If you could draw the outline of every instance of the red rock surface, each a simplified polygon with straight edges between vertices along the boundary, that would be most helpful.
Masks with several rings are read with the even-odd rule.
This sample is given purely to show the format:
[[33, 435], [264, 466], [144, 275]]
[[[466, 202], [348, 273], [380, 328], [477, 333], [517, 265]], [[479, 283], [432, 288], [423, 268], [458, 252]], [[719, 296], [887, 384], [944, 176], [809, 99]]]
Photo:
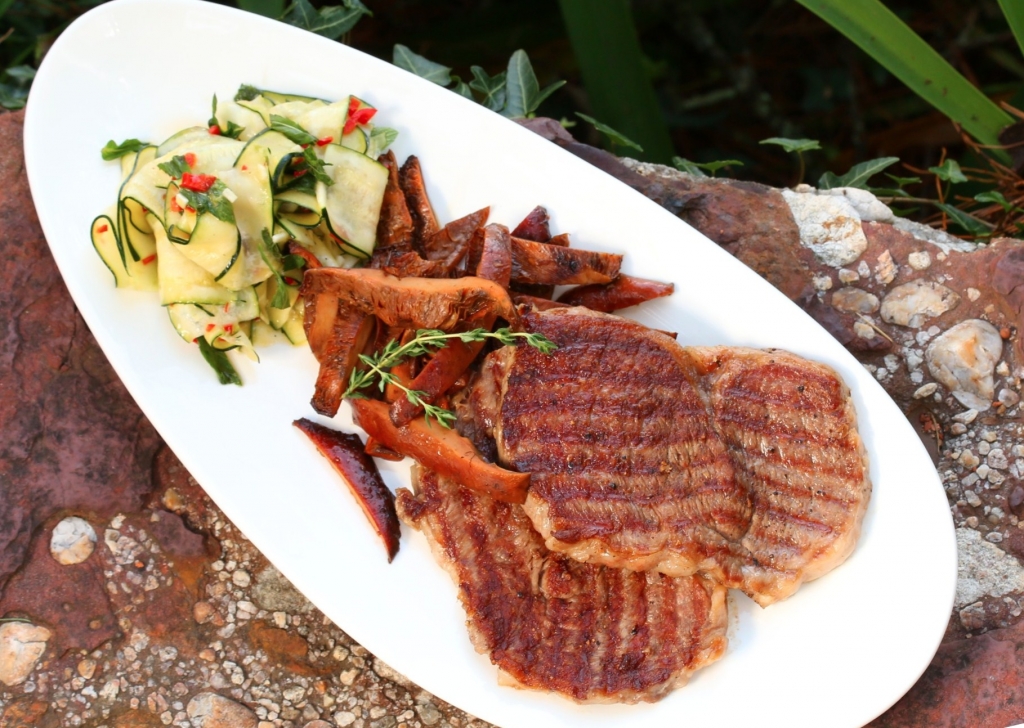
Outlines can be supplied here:
[[[0, 685], [0, 728], [71, 725], [154, 726], [187, 721], [190, 702], [209, 690], [249, 708], [271, 726], [303, 726], [313, 721], [398, 728], [483, 725], [420, 690], [361, 648], [305, 601], [229, 523], [156, 435], [111, 370], [73, 306], [48, 253], [32, 209], [20, 155], [22, 114], [0, 115], [0, 141], [10, 153], [0, 156], [0, 242], [9, 263], [0, 294], [5, 317], [0, 359], [0, 616], [22, 615], [54, 631], [44, 655], [26, 683], [12, 688]], [[837, 285], [823, 291], [814, 280], [836, 275], [799, 244], [797, 228], [780, 193], [756, 184], [643, 177], [606, 154], [580, 144], [541, 119], [534, 122], [548, 137], [650, 196], [703, 231], [798, 302], [873, 367], [897, 349], [881, 334], [876, 343], [851, 334], [854, 318], [831, 305]], [[1005, 726], [1024, 721], [1024, 635], [1014, 592], [1009, 607], [1002, 598], [981, 600], [972, 620], [954, 619], [933, 664], [909, 694], [872, 725], [888, 728], [926, 726]], [[982, 317], [1006, 329], [1014, 366], [1024, 359], [1017, 332], [1024, 308], [1024, 247], [1007, 240], [973, 254], [952, 254], [942, 261], [941, 274], [980, 293], [934, 321], [942, 329], [968, 316]], [[1006, 533], [1000, 549], [1015, 558], [1024, 558], [1024, 531], [989, 521], [990, 509], [1021, 510], [1024, 501], [1011, 477], [980, 494], [981, 505], [969, 504], [959, 480], [974, 471], [952, 458], [950, 414], [958, 410], [946, 400], [926, 403], [946, 441], [929, 432], [943, 474], [956, 520], [986, 534]], [[84, 516], [98, 532], [95, 553], [82, 564], [61, 567], [48, 553], [51, 525], [68, 513]], [[924, 276], [903, 265], [910, 253], [927, 246], [887, 225], [865, 224], [871, 266], [885, 250], [898, 261], [898, 285]], [[922, 416], [910, 379], [900, 369], [882, 381], [907, 412]], [[1008, 425], [995, 410], [976, 421], [1004, 438]], [[881, 298], [892, 287], [867, 278], [857, 284]], [[903, 332], [882, 324], [879, 329], [897, 339]]]

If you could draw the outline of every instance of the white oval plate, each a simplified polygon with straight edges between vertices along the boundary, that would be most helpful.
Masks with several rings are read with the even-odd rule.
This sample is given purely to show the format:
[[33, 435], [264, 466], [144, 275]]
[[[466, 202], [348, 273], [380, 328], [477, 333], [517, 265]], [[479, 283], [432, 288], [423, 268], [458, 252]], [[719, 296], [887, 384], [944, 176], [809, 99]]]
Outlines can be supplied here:
[[[54, 257], [83, 316], [125, 385], [175, 453], [230, 518], [279, 569], [329, 617], [380, 658], [434, 694], [504, 728], [547, 726], [663, 726], [710, 719], [717, 725], [861, 726], [893, 704], [919, 678], [939, 644], [951, 610], [956, 574], [955, 539], [945, 496], [929, 458], [905, 417], [871, 376], [833, 338], [766, 282], [660, 206], [509, 120], [386, 63], [339, 44], [254, 15], [194, 0], [122, 0], [97, 7], [70, 26], [50, 50], [33, 85], [25, 123], [25, 157], [34, 200]], [[658, 704], [633, 706], [578, 706], [557, 696], [498, 687], [495, 667], [471, 648], [454, 585], [432, 559], [422, 536], [405, 530], [401, 552], [392, 565], [344, 486], [290, 422], [313, 414], [308, 404], [317, 368], [308, 350], [281, 346], [264, 351], [260, 365], [240, 364], [245, 387], [220, 386], [196, 349], [179, 340], [153, 294], [117, 291], [87, 236], [91, 219], [115, 198], [119, 165], [101, 162], [100, 149], [108, 139], [140, 138], [158, 142], [180, 127], [206, 122], [213, 92], [226, 99], [241, 83], [337, 99], [353, 93], [377, 105], [379, 123], [398, 128], [397, 155], [419, 154], [438, 215], [445, 221], [490, 204], [493, 220], [514, 226], [536, 203], [548, 206], [555, 232], [570, 232], [576, 246], [625, 253], [627, 273], [676, 282], [676, 294], [636, 309], [635, 317], [654, 327], [679, 331], [682, 343], [781, 347], [834, 366], [850, 384], [870, 457], [874, 493], [857, 550], [845, 565], [766, 611], [741, 596], [735, 600], [732, 637], [726, 656]], [[407, 468], [384, 464], [384, 477], [393, 488], [407, 482]], [[351, 428], [347, 406], [334, 425]]]

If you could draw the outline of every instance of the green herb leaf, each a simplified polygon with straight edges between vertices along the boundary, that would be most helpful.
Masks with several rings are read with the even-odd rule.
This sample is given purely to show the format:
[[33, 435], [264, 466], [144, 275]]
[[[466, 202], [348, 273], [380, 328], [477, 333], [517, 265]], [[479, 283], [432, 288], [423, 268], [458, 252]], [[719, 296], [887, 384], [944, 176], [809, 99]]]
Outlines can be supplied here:
[[1000, 205], [1004, 211], [1008, 211], [1013, 208], [1012, 204], [1006, 200], [1005, 196], [1000, 192], [996, 190], [989, 190], [976, 194], [974, 197], [975, 200], [982, 203], [996, 203]]
[[284, 271], [295, 270], [301, 270], [307, 263], [306, 259], [300, 255], [294, 254], [290, 254], [283, 257], [281, 266]]
[[222, 385], [233, 384], [241, 386], [242, 381], [239, 375], [229, 360], [225, 351], [220, 350], [213, 346], [203, 337], [199, 337], [198, 342], [199, 348], [203, 357], [214, 370], [217, 374], [219, 381]]
[[317, 141], [316, 137], [311, 134], [294, 121], [283, 116], [273, 114], [270, 116], [271, 124], [271, 129], [285, 135], [288, 139], [297, 144], [304, 145], [313, 144]]
[[198, 216], [208, 212], [218, 219], [232, 224], [236, 223], [232, 203], [224, 195], [227, 186], [218, 178], [206, 193], [180, 188], [179, 192], [187, 201], [189, 206], [196, 210]]
[[276, 288], [274, 296], [269, 305], [276, 309], [287, 309], [290, 304], [287, 286], [280, 271], [271, 259], [279, 255], [278, 248], [269, 231], [265, 228], [261, 232], [262, 244], [260, 248], [260, 254], [264, 261], [271, 270], [276, 280]]
[[447, 86], [451, 83], [450, 68], [435, 62], [415, 53], [407, 47], [401, 44], [395, 44], [393, 51], [393, 64], [418, 76], [442, 86]]
[[992, 230], [980, 220], [957, 208], [949, 204], [941, 203], [935, 203], [936, 207], [942, 210], [958, 225], [970, 234], [978, 236], [984, 236], [991, 235]]
[[217, 125], [219, 126], [219, 123], [217, 119], [217, 112], [218, 102], [217, 95], [213, 93], [212, 101], [212, 105], [211, 116], [209, 120], [207, 125], [210, 127]]
[[398, 131], [388, 127], [374, 127], [369, 136], [369, 143], [367, 152], [367, 156], [375, 159], [386, 151], [394, 142], [398, 136]]
[[576, 111], [576, 115], [593, 125], [598, 131], [604, 134], [610, 139], [613, 144], [629, 147], [637, 150], [643, 152], [642, 147], [611, 127], [591, 117]]
[[242, 84], [239, 88], [234, 97], [234, 101], [251, 101], [261, 94], [261, 90], [251, 85], [246, 84]]
[[323, 183], [328, 186], [333, 185], [334, 181], [325, 171], [326, 163], [318, 157], [315, 150], [316, 146], [310, 145], [303, 150], [304, 166], [316, 180]]
[[181, 178], [185, 172], [191, 172], [191, 167], [183, 155], [175, 155], [170, 161], [161, 163], [156, 166], [172, 178], [177, 179]]
[[118, 144], [111, 140], [102, 148], [101, 153], [102, 158], [106, 161], [117, 159], [131, 153], [136, 153], [148, 146], [150, 146], [148, 142], [144, 142], [134, 138], [128, 139]]
[[821, 149], [820, 143], [816, 140], [803, 138], [799, 139], [794, 139], [778, 137], [774, 137], [762, 140], [758, 144], [768, 144], [781, 146], [787, 152], [794, 152], [801, 153], [805, 151], [816, 150]]
[[238, 139], [240, 135], [245, 129], [232, 121], [228, 121], [226, 128], [221, 128], [221, 135], [235, 139]]
[[707, 176], [700, 167], [701, 166], [687, 159], [675, 155], [672, 159], [673, 166], [677, 169], [697, 177], [705, 177]]
[[295, 0], [285, 12], [281, 19], [289, 24], [334, 40], [353, 28], [364, 15], [372, 16], [372, 12], [359, 0], [343, 0], [342, 5], [326, 6], [317, 11], [308, 0]]
[[929, 167], [928, 170], [936, 175], [939, 179], [953, 183], [961, 183], [969, 181], [963, 173], [958, 162], [952, 159], [946, 159], [941, 166], [933, 167]]
[[474, 79], [468, 85], [483, 96], [480, 103], [490, 110], [499, 112], [505, 107], [506, 97], [506, 73], [503, 71], [492, 77], [480, 66], [470, 66]]
[[884, 157], [866, 161], [856, 164], [844, 174], [838, 176], [826, 171], [819, 180], [819, 188], [824, 189], [831, 189], [839, 187], [853, 187], [867, 190], [867, 182], [869, 178], [899, 161], [898, 157]]

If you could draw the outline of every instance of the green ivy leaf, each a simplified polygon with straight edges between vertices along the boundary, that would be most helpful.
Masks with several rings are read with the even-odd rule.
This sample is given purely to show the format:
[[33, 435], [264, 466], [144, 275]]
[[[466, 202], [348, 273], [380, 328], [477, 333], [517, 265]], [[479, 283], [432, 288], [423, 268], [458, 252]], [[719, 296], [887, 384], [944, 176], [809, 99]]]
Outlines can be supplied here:
[[707, 176], [698, 164], [679, 156], [674, 156], [672, 159], [673, 166], [677, 169], [697, 177], [705, 177]]
[[974, 197], [975, 200], [982, 203], [995, 203], [1000, 205], [1004, 211], [1008, 211], [1014, 206], [1009, 202], [1008, 202], [1003, 194], [995, 190], [989, 190], [976, 194]]
[[633, 148], [641, 152], [643, 151], [642, 147], [611, 127], [589, 116], [579, 112], [575, 112], [577, 116], [583, 119], [592, 125], [600, 132], [604, 134], [615, 144], [622, 146]]
[[787, 152], [794, 152], [801, 153], [805, 151], [816, 150], [820, 150], [821, 146], [818, 140], [808, 139], [804, 138], [796, 139], [777, 137], [774, 137], [762, 140], [758, 144], [767, 144], [780, 146]]
[[344, 0], [341, 5], [326, 6], [317, 11], [308, 0], [294, 0], [282, 17], [283, 21], [300, 28], [334, 40], [353, 28], [364, 15], [372, 16], [372, 12], [359, 0]]
[[819, 188], [824, 189], [831, 189], [839, 187], [853, 187], [861, 189], [867, 189], [867, 182], [869, 178], [899, 161], [898, 157], [884, 157], [870, 160], [856, 164], [842, 175], [836, 175], [827, 171], [819, 180]]
[[36, 70], [30, 66], [22, 64], [17, 66], [10, 67], [5, 70], [6, 75], [10, 76], [16, 83], [23, 85], [30, 83], [34, 78], [36, 74]]
[[455, 85], [450, 89], [454, 92], [474, 102], [475, 100], [469, 85], [458, 76], [453, 74], [452, 79]]
[[101, 153], [102, 158], [106, 161], [110, 161], [127, 155], [127, 154], [139, 152], [145, 147], [150, 146], [148, 142], [144, 142], [134, 138], [128, 139], [118, 144], [111, 140], [102, 148]]
[[973, 235], [984, 236], [991, 235], [992, 231], [979, 220], [971, 216], [962, 210], [951, 205], [943, 203], [936, 203], [936, 206], [942, 210], [957, 224], [967, 232]]
[[325, 167], [325, 162], [316, 155], [315, 146], [311, 145], [303, 149], [303, 157], [305, 165], [309, 172], [317, 181], [329, 186], [333, 185], [334, 181], [326, 172]]
[[492, 77], [480, 66], [472, 66], [470, 70], [474, 78], [468, 85], [483, 96], [480, 103], [490, 110], [499, 112], [505, 107], [506, 95], [506, 73], [503, 71]]
[[897, 186], [902, 188], [907, 185], [920, 183], [922, 181], [920, 177], [902, 177], [886, 173], [885, 177], [887, 177], [897, 184]]
[[432, 82], [445, 87], [449, 85], [451, 81], [450, 68], [435, 62], [415, 53], [407, 47], [401, 44], [395, 44], [393, 51], [393, 64], [401, 68]]
[[939, 179], [953, 183], [961, 183], [969, 181], [962, 171], [959, 164], [955, 160], [947, 159], [941, 166], [933, 167], [929, 167], [928, 170], [936, 175]]
[[534, 70], [526, 52], [520, 48], [511, 55], [506, 72], [506, 101], [501, 113], [508, 118], [522, 118], [531, 116], [546, 98], [563, 85], [566, 81], [558, 81], [541, 90]]

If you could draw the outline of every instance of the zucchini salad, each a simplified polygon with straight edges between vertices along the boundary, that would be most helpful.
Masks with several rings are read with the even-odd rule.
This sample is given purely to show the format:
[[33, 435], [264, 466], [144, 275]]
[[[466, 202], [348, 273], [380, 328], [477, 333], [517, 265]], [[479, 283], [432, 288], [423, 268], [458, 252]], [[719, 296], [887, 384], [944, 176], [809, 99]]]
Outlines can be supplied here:
[[120, 287], [156, 291], [178, 335], [197, 347], [223, 383], [242, 383], [225, 352], [234, 350], [257, 361], [256, 348], [281, 340], [304, 345], [303, 304], [298, 292], [306, 260], [330, 267], [355, 267], [371, 258], [388, 171], [376, 160], [398, 136], [395, 130], [372, 125], [376, 109], [353, 95], [336, 102], [242, 86], [231, 102], [214, 99], [208, 124], [182, 129], [158, 145], [131, 139], [118, 144], [112, 140], [101, 150], [104, 160], [119, 160], [122, 174], [116, 202], [91, 223], [92, 244]]

